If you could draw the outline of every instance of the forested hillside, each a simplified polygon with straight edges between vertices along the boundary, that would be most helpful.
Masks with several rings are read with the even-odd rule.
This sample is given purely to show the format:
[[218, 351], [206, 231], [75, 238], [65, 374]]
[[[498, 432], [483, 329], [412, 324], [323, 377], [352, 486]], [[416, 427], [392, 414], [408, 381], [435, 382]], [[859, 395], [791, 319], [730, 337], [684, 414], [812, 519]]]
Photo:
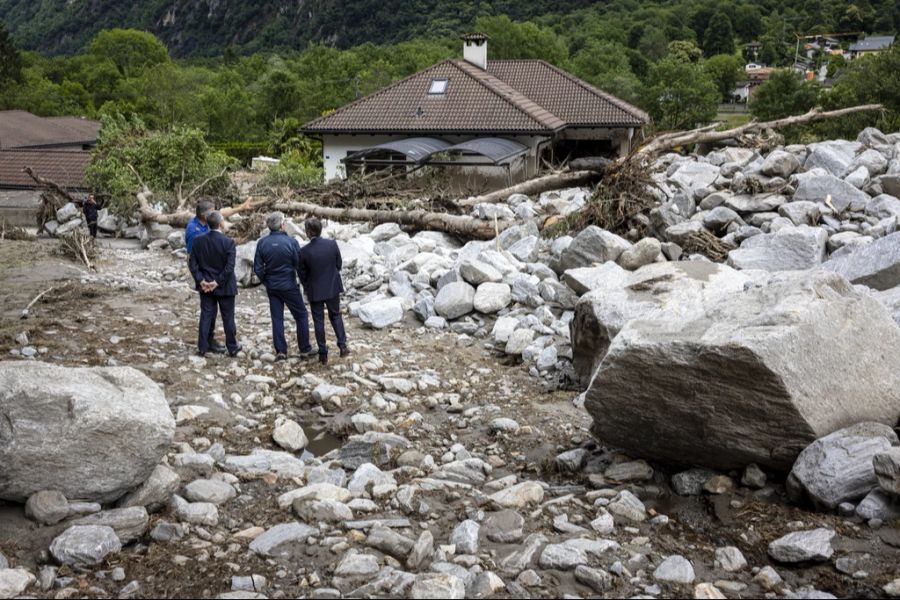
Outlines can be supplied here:
[[715, 0], [612, 0], [601, 2], [578, 0], [265, 0], [250, 2], [234, 0], [143, 0], [135, 3], [110, 0], [0, 0], [0, 18], [20, 47], [50, 54], [74, 54], [84, 49], [99, 30], [123, 26], [150, 31], [165, 42], [173, 56], [219, 56], [229, 49], [240, 54], [287, 48], [301, 49], [316, 41], [346, 49], [363, 43], [388, 44], [416, 38], [440, 39], [471, 28], [478, 16], [506, 15], [515, 20], [533, 19], [570, 38], [576, 50], [591, 38], [630, 44], [653, 53], [666, 45], [660, 41], [694, 37], [702, 43], [712, 14], [721, 9], [731, 16], [735, 32], [743, 38], [767, 34], [761, 18], [777, 15], [778, 34], [817, 32], [894, 31], [900, 28], [900, 4], [894, 0], [776, 0], [722, 2]]

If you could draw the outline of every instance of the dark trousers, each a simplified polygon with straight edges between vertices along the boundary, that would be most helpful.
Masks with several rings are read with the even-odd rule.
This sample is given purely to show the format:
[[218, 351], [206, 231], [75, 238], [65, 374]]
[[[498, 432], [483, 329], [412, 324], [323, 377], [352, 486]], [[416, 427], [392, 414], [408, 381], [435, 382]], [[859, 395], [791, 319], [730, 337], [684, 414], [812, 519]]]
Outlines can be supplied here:
[[267, 289], [272, 323], [273, 339], [276, 352], [286, 354], [288, 349], [284, 331], [284, 307], [287, 306], [296, 323], [298, 345], [300, 352], [304, 353], [312, 351], [309, 336], [309, 326], [308, 313], [304, 304], [302, 295], [298, 287], [291, 290], [273, 290]]
[[325, 334], [324, 313], [327, 307], [328, 316], [337, 339], [337, 344], [339, 348], [344, 349], [347, 345], [344, 325], [340, 311], [340, 296], [336, 296], [328, 300], [316, 302], [310, 302], [313, 319], [318, 352], [319, 356], [327, 356], [328, 353]]
[[89, 222], [87, 223], [91, 237], [96, 238], [97, 236], [97, 223], [96, 221], [94, 222]]
[[198, 349], [200, 353], [206, 353], [209, 347], [209, 342], [212, 337], [218, 310], [221, 312], [226, 341], [226, 347], [229, 352], [237, 352], [236, 327], [234, 318], [235, 310], [235, 296], [217, 296], [210, 294], [200, 293], [201, 309], [198, 342]]

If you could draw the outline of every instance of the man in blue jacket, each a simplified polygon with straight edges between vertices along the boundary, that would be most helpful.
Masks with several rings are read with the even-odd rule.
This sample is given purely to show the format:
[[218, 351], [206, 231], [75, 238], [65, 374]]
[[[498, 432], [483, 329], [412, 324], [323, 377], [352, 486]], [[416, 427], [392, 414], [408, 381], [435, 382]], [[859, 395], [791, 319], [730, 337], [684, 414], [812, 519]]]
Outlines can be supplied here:
[[187, 254], [191, 253], [194, 239], [198, 236], [208, 232], [207, 215], [215, 208], [210, 201], [202, 200], [197, 204], [195, 215], [188, 223], [185, 229], [185, 242]]
[[299, 275], [311, 306], [320, 363], [324, 364], [328, 363], [328, 352], [325, 335], [324, 312], [327, 307], [329, 319], [336, 336], [341, 357], [349, 356], [350, 352], [347, 344], [344, 326], [340, 310], [340, 294], [344, 291], [340, 273], [342, 262], [341, 254], [337, 243], [333, 240], [321, 238], [322, 224], [317, 218], [310, 218], [305, 223], [305, 231], [310, 241], [301, 249]]
[[287, 344], [284, 332], [284, 307], [287, 306], [296, 323], [298, 344], [301, 356], [306, 357], [312, 352], [309, 337], [309, 328], [308, 315], [298, 283], [298, 275], [300, 260], [300, 246], [296, 240], [284, 232], [284, 215], [280, 212], [274, 212], [268, 215], [266, 222], [270, 234], [257, 242], [254, 264], [254, 271], [265, 287], [268, 297], [272, 322], [273, 340], [276, 352], [276, 360], [283, 360], [287, 358]]
[[236, 327], [234, 318], [237, 283], [234, 271], [236, 258], [236, 247], [234, 242], [221, 231], [223, 219], [220, 213], [213, 211], [208, 214], [207, 219], [210, 231], [195, 238], [189, 260], [190, 270], [196, 284], [196, 289], [200, 292], [201, 308], [198, 342], [198, 353], [201, 357], [209, 350], [209, 340], [215, 325], [217, 311], [221, 312], [228, 354], [234, 358], [243, 348], [236, 341]]

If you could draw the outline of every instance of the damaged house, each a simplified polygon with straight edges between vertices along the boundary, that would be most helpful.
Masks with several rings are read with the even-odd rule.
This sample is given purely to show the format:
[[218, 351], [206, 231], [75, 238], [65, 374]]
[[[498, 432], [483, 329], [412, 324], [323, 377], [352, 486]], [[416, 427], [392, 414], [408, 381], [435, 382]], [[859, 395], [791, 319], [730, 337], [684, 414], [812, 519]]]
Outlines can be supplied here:
[[322, 139], [326, 181], [342, 178], [360, 168], [404, 169], [410, 171], [426, 165], [451, 168], [455, 178], [469, 187], [501, 186], [534, 177], [545, 162], [585, 156], [622, 155], [630, 150], [637, 133], [649, 120], [647, 113], [542, 60], [488, 60], [488, 36], [476, 33], [464, 35], [464, 59], [447, 59], [305, 124], [303, 133]]

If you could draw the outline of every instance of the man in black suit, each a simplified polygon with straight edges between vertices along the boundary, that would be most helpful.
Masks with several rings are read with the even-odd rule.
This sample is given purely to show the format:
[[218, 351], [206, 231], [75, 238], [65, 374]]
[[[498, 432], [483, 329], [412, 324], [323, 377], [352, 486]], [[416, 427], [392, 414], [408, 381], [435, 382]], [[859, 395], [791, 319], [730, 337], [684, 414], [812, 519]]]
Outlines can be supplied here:
[[327, 307], [329, 319], [337, 339], [337, 344], [340, 350], [340, 356], [344, 357], [351, 354], [347, 344], [344, 326], [340, 310], [340, 295], [344, 290], [340, 274], [342, 260], [338, 244], [333, 240], [321, 238], [322, 224], [317, 218], [310, 218], [305, 223], [305, 230], [310, 242], [301, 248], [299, 273], [300, 279], [310, 303], [319, 355], [319, 359], [322, 364], [328, 364], [328, 352], [325, 335], [324, 312]]
[[243, 348], [236, 342], [236, 328], [234, 317], [237, 284], [234, 271], [236, 258], [236, 248], [234, 242], [221, 231], [223, 219], [219, 212], [213, 211], [206, 217], [210, 231], [197, 237], [194, 241], [189, 261], [190, 270], [196, 284], [196, 289], [200, 292], [201, 308], [198, 343], [198, 353], [201, 357], [207, 352], [210, 337], [215, 325], [217, 311], [221, 311], [226, 340], [226, 346], [229, 356], [235, 357]]
[[309, 338], [309, 329], [308, 315], [298, 283], [300, 248], [298, 242], [284, 231], [284, 215], [280, 212], [273, 212], [265, 219], [270, 234], [258, 241], [255, 254], [254, 271], [265, 287], [269, 302], [273, 333], [273, 340], [276, 352], [276, 360], [283, 360], [287, 358], [287, 344], [284, 331], [284, 306], [288, 307], [296, 323], [298, 344], [301, 357], [308, 357], [312, 351]]

